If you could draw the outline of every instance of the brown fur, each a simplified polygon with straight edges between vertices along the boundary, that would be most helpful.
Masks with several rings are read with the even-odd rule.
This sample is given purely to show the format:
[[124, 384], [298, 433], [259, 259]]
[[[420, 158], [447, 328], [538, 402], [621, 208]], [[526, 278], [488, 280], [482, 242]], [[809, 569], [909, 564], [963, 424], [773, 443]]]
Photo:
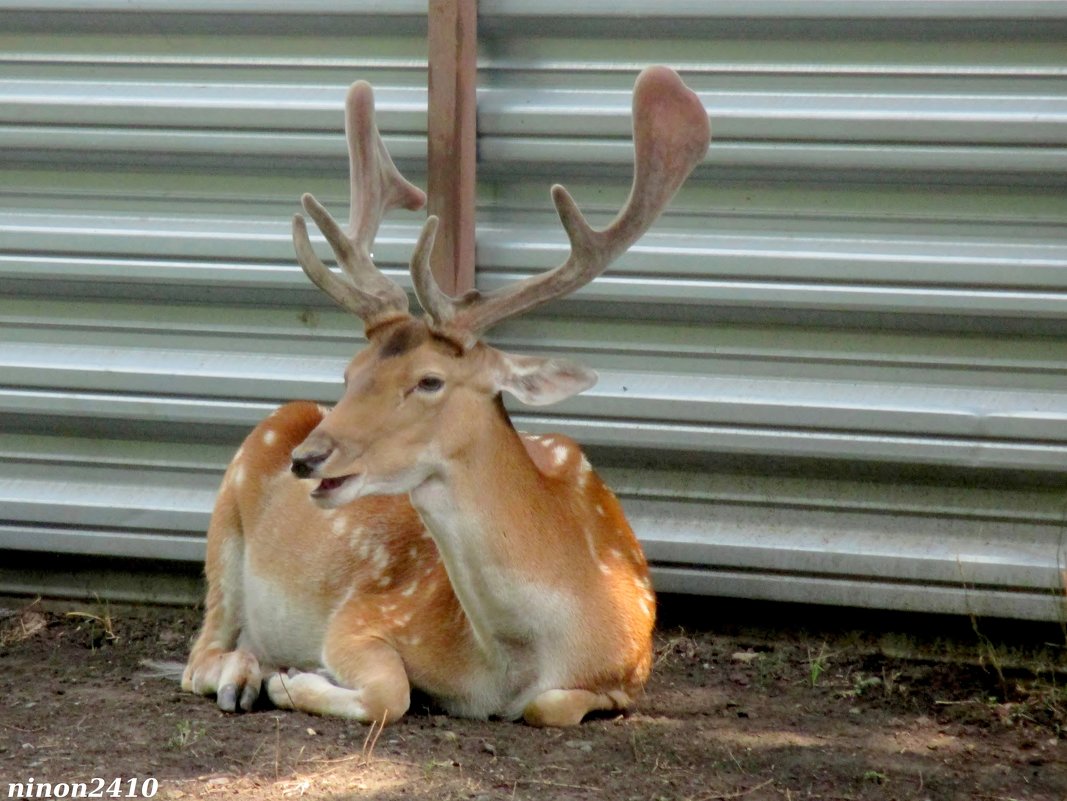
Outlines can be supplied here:
[[[308, 498], [314, 480], [299, 481], [289, 471], [290, 453], [328, 420], [324, 408], [300, 401], [282, 407], [251, 433], [227, 471], [209, 530], [207, 572], [209, 588], [204, 626], [190, 657], [185, 686], [192, 690], [192, 674], [235, 650], [245, 614], [231, 585], [227, 599], [224, 545], [237, 543], [247, 566], [259, 579], [284, 588], [288, 600], [327, 620], [325, 662], [343, 687], [367, 684], [367, 665], [360, 663], [358, 643], [381, 643], [398, 656], [407, 678], [392, 696], [406, 697], [407, 681], [448, 704], [468, 692], [466, 676], [485, 669], [466, 616], [453, 590], [435, 544], [406, 496], [368, 496], [331, 511], [321, 509]], [[492, 502], [483, 504], [488, 523], [503, 532], [497, 552], [484, 557], [519, 564], [566, 592], [581, 591], [583, 656], [575, 660], [575, 673], [567, 688], [592, 692], [573, 710], [527, 713], [533, 722], [585, 715], [587, 699], [597, 708], [625, 705], [638, 694], [649, 673], [654, 606], [644, 557], [615, 497], [589, 467], [576, 444], [562, 435], [535, 437], [516, 433], [496, 396], [486, 405], [487, 417], [456, 455], [462, 488], [477, 496], [493, 485]], [[380, 336], [394, 351], [402, 341], [409, 359], [420, 349], [438, 350], [436, 359], [456, 360], [452, 349], [418, 333], [422, 322], [391, 327]], [[259, 654], [265, 670], [288, 667], [281, 655]], [[383, 361], [380, 354], [363, 355], [377, 373]], [[217, 682], [201, 682], [200, 692], [218, 692]], [[349, 647], [330, 648], [334, 640], [349, 640]], [[395, 353], [387, 358], [397, 366], [404, 360]], [[372, 714], [386, 715], [381, 705]]]
[[364, 321], [370, 343], [345, 370], [345, 393], [332, 411], [301, 402], [284, 406], [252, 432], [228, 468], [208, 532], [208, 595], [204, 623], [183, 677], [183, 687], [216, 697], [221, 709], [251, 708], [262, 683], [275, 705], [369, 721], [394, 719], [407, 710], [411, 685], [424, 689], [457, 715], [522, 717], [536, 725], [572, 725], [590, 711], [627, 708], [649, 675], [655, 608], [645, 559], [616, 499], [570, 439], [518, 435], [500, 404], [501, 390], [535, 406], [557, 402], [593, 385], [595, 373], [565, 360], [503, 354], [477, 339], [496, 323], [574, 290], [591, 280], [647, 229], [706, 151], [711, 131], [700, 99], [667, 67], [651, 67], [638, 77], [634, 90], [635, 175], [630, 199], [607, 229], [593, 230], [563, 187], [553, 188], [553, 198], [573, 248], [560, 267], [488, 295], [449, 299], [437, 288], [428, 265], [437, 219], [427, 219], [412, 258], [413, 284], [432, 324], [408, 316], [406, 293], [378, 271], [369, 255], [381, 216], [392, 207], [420, 208], [426, 196], [398, 174], [374, 123], [371, 86], [357, 81], [346, 100], [353, 220], [346, 232], [310, 194], [301, 201], [332, 247], [345, 277], [336, 276], [314, 253], [302, 215], [293, 218], [293, 235], [298, 261], [314, 283]]

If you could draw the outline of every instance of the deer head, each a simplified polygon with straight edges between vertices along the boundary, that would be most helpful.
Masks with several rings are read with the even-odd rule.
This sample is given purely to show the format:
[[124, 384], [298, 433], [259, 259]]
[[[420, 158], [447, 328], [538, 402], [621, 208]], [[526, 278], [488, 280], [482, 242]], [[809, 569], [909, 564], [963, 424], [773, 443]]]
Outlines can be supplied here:
[[374, 124], [372, 89], [365, 81], [353, 85], [346, 100], [346, 129], [350, 154], [351, 218], [346, 232], [309, 193], [301, 201], [331, 246], [344, 276], [335, 275], [313, 252], [302, 215], [293, 217], [293, 237], [298, 260], [311, 280], [338, 303], [361, 318], [370, 344], [348, 364], [343, 397], [317, 428], [292, 453], [292, 470], [298, 477], [320, 479], [312, 495], [321, 506], [339, 506], [363, 495], [405, 493], [461, 457], [468, 442], [490, 421], [507, 420], [498, 396], [506, 391], [528, 405], [552, 404], [591, 387], [597, 379], [594, 371], [566, 360], [508, 354], [486, 345], [479, 337], [495, 324], [577, 290], [594, 279], [649, 228], [705, 153], [711, 138], [708, 117], [697, 96], [667, 67], [650, 67], [636, 79], [633, 101], [635, 171], [629, 199], [614, 220], [603, 230], [592, 229], [565, 188], [556, 184], [550, 192], [571, 246], [567, 259], [556, 268], [485, 295], [475, 290], [455, 299], [442, 293], [428, 266], [438, 219], [429, 216], [418, 239], [410, 265], [417, 298], [426, 314], [421, 320], [409, 314], [406, 293], [376, 268], [369, 253], [382, 216], [393, 208], [420, 209], [426, 195], [400, 176]]

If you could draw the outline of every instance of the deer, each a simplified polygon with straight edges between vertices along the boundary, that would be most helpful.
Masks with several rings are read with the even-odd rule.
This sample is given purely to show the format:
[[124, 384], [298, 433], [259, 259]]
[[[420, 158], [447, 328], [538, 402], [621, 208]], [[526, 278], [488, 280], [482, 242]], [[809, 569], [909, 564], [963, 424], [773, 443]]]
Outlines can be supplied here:
[[529, 406], [552, 404], [592, 387], [596, 373], [570, 360], [504, 353], [481, 338], [494, 325], [577, 290], [598, 276], [651, 226], [708, 149], [709, 118], [697, 95], [668, 67], [649, 67], [638, 76], [633, 93], [634, 175], [628, 201], [608, 226], [594, 230], [562, 185], [550, 192], [571, 248], [559, 266], [493, 291], [452, 297], [439, 288], [428, 265], [438, 220], [428, 216], [413, 250], [410, 273], [422, 316], [410, 314], [406, 291], [377, 268], [370, 253], [383, 215], [394, 209], [420, 210], [427, 197], [398, 171], [375, 124], [373, 90], [365, 81], [352, 84], [344, 103], [351, 199], [347, 230], [309, 193], [300, 202], [332, 248], [340, 271], [330, 270], [313, 249], [303, 214], [293, 216], [292, 233], [297, 260], [312, 283], [363, 323], [367, 345], [347, 364], [342, 395], [332, 409], [304, 400], [283, 405], [251, 431], [225, 470], [207, 533], [205, 615], [181, 677], [183, 690], [214, 698], [224, 711], [252, 710], [263, 691], [275, 707], [384, 725], [406, 714], [415, 687], [451, 716], [525, 721], [534, 726], [575, 726], [591, 713], [624, 714], [639, 697], [650, 674], [656, 602], [646, 560], [620, 504], [573, 440], [561, 434], [535, 436], [516, 431], [505, 408], [502, 392]]

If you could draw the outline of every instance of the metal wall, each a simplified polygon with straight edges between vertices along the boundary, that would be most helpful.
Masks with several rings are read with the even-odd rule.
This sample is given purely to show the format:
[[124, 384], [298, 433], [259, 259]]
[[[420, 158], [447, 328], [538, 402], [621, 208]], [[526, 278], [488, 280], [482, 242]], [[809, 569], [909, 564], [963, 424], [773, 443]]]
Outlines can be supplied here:
[[[519, 428], [564, 431], [580, 441], [622, 498], [652, 560], [660, 590], [858, 606], [1063, 620], [1067, 546], [1067, 4], [1047, 2], [660, 2], [530, 2], [481, 0], [478, 283], [488, 288], [558, 263], [566, 244], [547, 195], [551, 182], [565, 182], [592, 217], [606, 220], [625, 198], [630, 172], [629, 89], [646, 63], [670, 63], [699, 92], [712, 117], [713, 149], [665, 216], [608, 274], [572, 298], [494, 332], [494, 343], [515, 351], [565, 353], [599, 369], [599, 386], [576, 399], [536, 413], [512, 407]], [[220, 472], [245, 431], [283, 399], [335, 399], [344, 362], [359, 345], [358, 326], [315, 290], [294, 263], [287, 225], [303, 190], [342, 210], [347, 186], [341, 110], [346, 84], [363, 77], [377, 86], [380, 125], [401, 168], [421, 184], [425, 167], [425, 4], [219, 0], [0, 2], [0, 591], [179, 600], [194, 592], [206, 524]], [[400, 212], [383, 226], [375, 256], [401, 280], [420, 219]]]

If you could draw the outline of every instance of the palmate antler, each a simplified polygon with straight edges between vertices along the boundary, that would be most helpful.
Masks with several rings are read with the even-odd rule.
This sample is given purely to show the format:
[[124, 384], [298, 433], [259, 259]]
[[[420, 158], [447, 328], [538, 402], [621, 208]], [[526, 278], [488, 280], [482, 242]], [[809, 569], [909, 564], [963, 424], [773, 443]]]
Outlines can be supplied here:
[[[617, 217], [602, 231], [590, 227], [570, 194], [559, 184], [552, 188], [553, 200], [572, 247], [568, 258], [556, 268], [485, 295], [475, 290], [458, 299], [443, 294], [432, 275], [428, 262], [438, 219], [427, 218], [410, 265], [417, 298], [435, 325], [462, 335], [468, 342], [501, 321], [568, 294], [590, 282], [640, 238], [655, 221], [692, 170], [702, 160], [711, 139], [707, 114], [699, 99], [669, 67], [649, 67], [640, 74], [635, 84], [633, 102], [635, 170], [630, 196]], [[373, 99], [369, 85], [360, 81], [350, 89], [346, 106], [352, 182], [352, 236], [346, 235], [320, 204], [307, 194], [302, 203], [333, 247], [339, 263], [351, 280], [347, 281], [332, 274], [312, 252], [302, 216], [294, 217], [293, 233], [299, 262], [312, 280], [338, 303], [360, 316], [368, 329], [392, 315], [405, 312], [408, 305], [402, 289], [375, 268], [368, 254], [382, 215], [391, 208], [419, 209], [426, 195], [402, 178], [393, 164], [373, 123]]]

